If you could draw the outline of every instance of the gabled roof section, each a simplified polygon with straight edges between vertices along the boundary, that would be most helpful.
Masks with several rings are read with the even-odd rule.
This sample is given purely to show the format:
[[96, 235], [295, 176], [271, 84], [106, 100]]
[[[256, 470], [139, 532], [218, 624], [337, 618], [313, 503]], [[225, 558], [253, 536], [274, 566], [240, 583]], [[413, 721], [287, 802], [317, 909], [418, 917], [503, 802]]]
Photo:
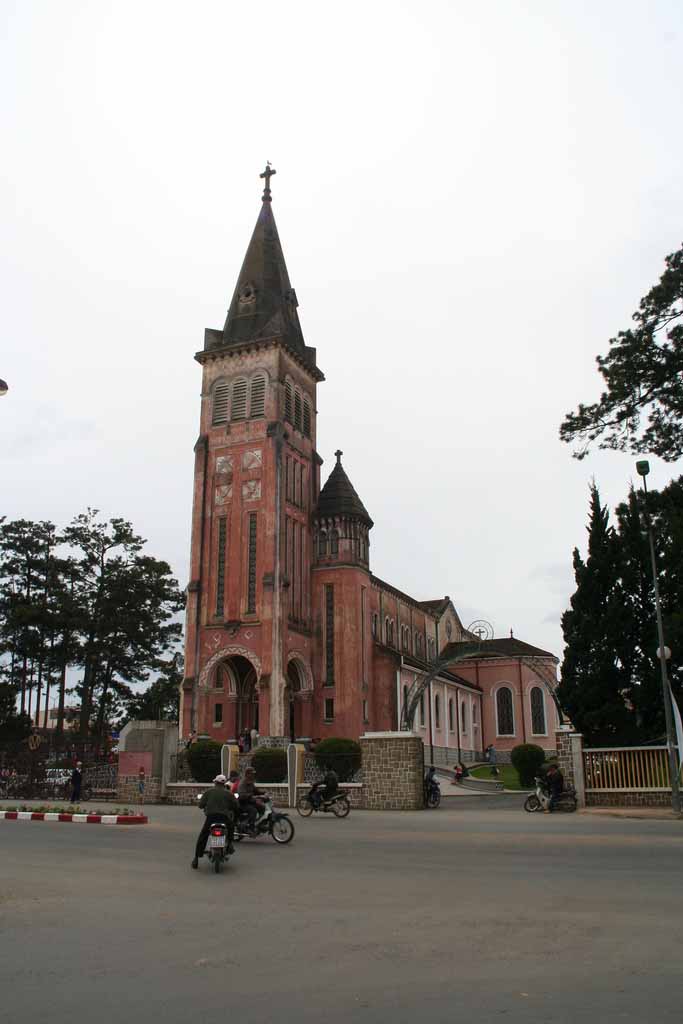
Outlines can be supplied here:
[[556, 656], [550, 652], [538, 648], [515, 638], [506, 637], [497, 639], [455, 642], [448, 644], [442, 652], [442, 656], [470, 654], [473, 659], [480, 658], [513, 657], [523, 657], [548, 658], [557, 661]]
[[419, 606], [431, 614], [438, 619], [448, 607], [450, 603], [450, 596], [446, 596], [443, 598], [418, 602]]
[[336, 516], [342, 516], [359, 519], [371, 529], [374, 524], [348, 477], [341, 463], [342, 452], [337, 450], [336, 455], [337, 461], [325, 484], [321, 489], [315, 514], [317, 518], [332, 518]]

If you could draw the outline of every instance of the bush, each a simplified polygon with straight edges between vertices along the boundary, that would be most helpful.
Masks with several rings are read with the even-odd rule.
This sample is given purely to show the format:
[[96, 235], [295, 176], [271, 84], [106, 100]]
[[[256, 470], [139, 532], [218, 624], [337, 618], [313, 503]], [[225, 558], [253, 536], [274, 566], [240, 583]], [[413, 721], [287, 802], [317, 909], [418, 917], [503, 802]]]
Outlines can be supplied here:
[[533, 787], [535, 778], [539, 774], [545, 759], [545, 752], [536, 744], [520, 744], [511, 751], [511, 761], [519, 776], [520, 784], [523, 788]]
[[201, 740], [194, 743], [187, 749], [186, 754], [192, 777], [197, 782], [203, 783], [213, 781], [214, 777], [221, 772], [221, 744], [212, 740]]
[[270, 783], [277, 783], [286, 781], [287, 775], [287, 754], [284, 748], [258, 747], [253, 753], [251, 763], [255, 770], [257, 782]]
[[350, 781], [361, 765], [361, 749], [359, 744], [351, 739], [332, 737], [319, 741], [315, 748], [314, 753], [317, 766], [321, 771], [325, 771], [328, 766], [332, 767], [341, 782]]

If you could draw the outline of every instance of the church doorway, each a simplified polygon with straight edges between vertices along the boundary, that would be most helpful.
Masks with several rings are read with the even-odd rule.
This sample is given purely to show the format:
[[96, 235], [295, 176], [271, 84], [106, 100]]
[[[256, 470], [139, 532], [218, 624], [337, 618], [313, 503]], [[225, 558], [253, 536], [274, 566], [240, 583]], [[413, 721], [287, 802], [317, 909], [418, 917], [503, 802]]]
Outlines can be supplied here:
[[226, 691], [229, 695], [229, 708], [232, 713], [226, 724], [230, 738], [235, 739], [246, 730], [250, 731], [254, 728], [259, 732], [259, 711], [256, 670], [248, 659], [240, 655], [232, 655], [217, 666], [215, 686]]
[[295, 661], [291, 660], [287, 667], [287, 681], [285, 689], [285, 705], [289, 737], [292, 743], [298, 737], [302, 737], [302, 692], [304, 688], [301, 670]]

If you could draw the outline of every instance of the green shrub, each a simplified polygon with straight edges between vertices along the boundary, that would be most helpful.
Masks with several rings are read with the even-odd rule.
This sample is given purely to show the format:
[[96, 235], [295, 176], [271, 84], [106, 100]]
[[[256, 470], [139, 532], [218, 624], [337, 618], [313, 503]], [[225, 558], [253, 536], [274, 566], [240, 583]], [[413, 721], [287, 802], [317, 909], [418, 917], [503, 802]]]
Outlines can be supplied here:
[[533, 787], [535, 778], [539, 774], [545, 759], [545, 752], [536, 744], [520, 744], [511, 751], [511, 761], [519, 776], [520, 784], [523, 788]]
[[257, 782], [276, 783], [286, 781], [287, 775], [287, 755], [284, 748], [264, 747], [257, 747], [252, 756], [252, 765], [255, 770]]
[[314, 753], [317, 766], [321, 771], [325, 771], [328, 766], [332, 767], [341, 782], [350, 781], [361, 765], [361, 749], [359, 744], [351, 739], [335, 737], [331, 737], [321, 741], [316, 745]]
[[186, 753], [192, 777], [197, 782], [203, 783], [212, 781], [221, 770], [221, 744], [212, 740], [201, 740], [191, 744]]

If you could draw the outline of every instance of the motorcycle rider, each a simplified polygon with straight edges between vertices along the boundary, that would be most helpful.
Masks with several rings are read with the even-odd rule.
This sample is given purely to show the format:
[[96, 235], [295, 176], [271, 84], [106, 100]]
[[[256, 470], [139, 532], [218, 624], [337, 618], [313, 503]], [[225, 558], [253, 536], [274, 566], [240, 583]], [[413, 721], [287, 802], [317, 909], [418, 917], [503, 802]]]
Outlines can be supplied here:
[[436, 784], [435, 778], [436, 774], [436, 768], [432, 764], [429, 768], [424, 781], [425, 795], [427, 801]]
[[235, 770], [232, 770], [229, 775], [228, 784], [233, 795], [237, 796], [240, 782], [241, 781], [239, 772]]
[[237, 800], [226, 786], [227, 779], [222, 773], [214, 778], [214, 787], [206, 791], [199, 800], [199, 807], [205, 811], [205, 820], [197, 840], [194, 858], [191, 863], [192, 869], [197, 869], [199, 858], [203, 856], [212, 823], [217, 822], [226, 824], [228, 835], [227, 853], [231, 854], [235, 852], [233, 843], [234, 831], [234, 821], [238, 806]]
[[312, 788], [311, 795], [312, 801], [317, 810], [324, 803], [332, 799], [337, 794], [339, 787], [339, 779], [331, 764], [327, 764], [323, 781]]
[[546, 773], [546, 783], [550, 796], [548, 804], [548, 812], [552, 812], [564, 789], [564, 780], [561, 772], [556, 764], [551, 764]]
[[250, 833], [254, 831], [257, 816], [263, 812], [264, 804], [257, 797], [267, 795], [265, 792], [257, 788], [255, 782], [255, 771], [253, 767], [246, 768], [244, 779], [239, 783], [238, 792], [240, 810], [244, 810], [247, 814]]

